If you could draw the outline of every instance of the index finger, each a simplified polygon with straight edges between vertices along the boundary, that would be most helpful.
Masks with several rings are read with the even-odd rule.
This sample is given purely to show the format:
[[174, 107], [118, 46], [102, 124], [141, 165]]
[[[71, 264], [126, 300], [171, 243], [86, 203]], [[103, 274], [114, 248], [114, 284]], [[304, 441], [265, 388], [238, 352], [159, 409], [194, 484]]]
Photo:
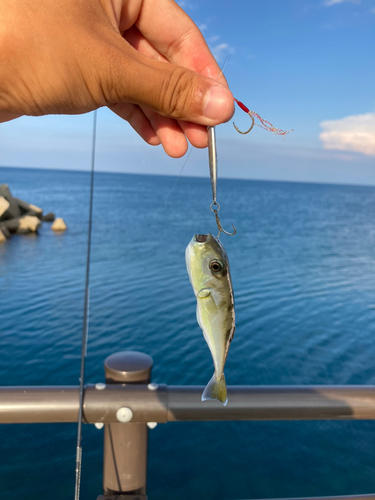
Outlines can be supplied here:
[[210, 78], [217, 80], [221, 83], [227, 85], [225, 78], [209, 49], [207, 44], [202, 34], [194, 22], [174, 0], [143, 0], [136, 25], [139, 30], [148, 41], [165, 57], [172, 63], [188, 68]]

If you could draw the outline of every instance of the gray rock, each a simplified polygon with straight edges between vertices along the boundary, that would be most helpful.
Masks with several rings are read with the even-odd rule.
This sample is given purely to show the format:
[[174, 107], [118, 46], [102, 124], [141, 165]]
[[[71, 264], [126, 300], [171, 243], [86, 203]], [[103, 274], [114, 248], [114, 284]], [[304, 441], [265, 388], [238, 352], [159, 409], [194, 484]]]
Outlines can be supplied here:
[[9, 188], [7, 184], [4, 184], [0, 185], [0, 196], [4, 197], [9, 203], [9, 207], [4, 215], [8, 219], [18, 217], [22, 216], [21, 215], [21, 211], [16, 200], [13, 197]]
[[41, 218], [40, 213], [34, 211], [34, 210], [30, 210], [28, 211], [24, 213], [23, 213], [22, 217], [29, 216], [33, 216], [38, 217], [39, 220], [41, 220]]
[[43, 221], [49, 222], [53, 222], [55, 219], [55, 214], [51, 212], [50, 213], [46, 213], [48, 214], [42, 216], [41, 219]]
[[36, 206], [18, 198], [14, 197], [14, 199], [23, 213], [32, 214], [40, 218], [41, 218], [43, 214], [43, 210], [40, 208]]
[[30, 234], [32, 232], [30, 228], [28, 227], [18, 227], [17, 232], [16, 230], [16, 234], [21, 235]]
[[5, 227], [10, 233], [14, 233], [18, 230], [19, 224], [19, 218], [13, 218], [15, 219], [6, 220], [2, 221], [0, 226], [2, 226], [0, 228]]
[[0, 224], [0, 230], [6, 238], [9, 238], [10, 236], [10, 232], [6, 226]]

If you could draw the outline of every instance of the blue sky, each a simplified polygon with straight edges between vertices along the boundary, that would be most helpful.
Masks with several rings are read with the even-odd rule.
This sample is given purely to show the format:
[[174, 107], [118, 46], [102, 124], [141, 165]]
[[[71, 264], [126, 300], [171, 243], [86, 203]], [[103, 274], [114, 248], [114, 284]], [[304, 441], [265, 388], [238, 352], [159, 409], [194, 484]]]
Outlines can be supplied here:
[[[375, 0], [318, 0], [309, 2], [302, 0], [265, 0], [259, 1], [239, 0], [230, 3], [222, 0], [180, 0], [180, 4], [199, 26], [220, 64], [230, 55], [224, 70], [233, 95], [277, 127], [295, 130], [283, 139], [257, 127], [247, 136], [239, 135], [230, 123], [217, 127], [219, 170], [220, 177], [365, 184], [375, 185]], [[54, 116], [35, 118], [26, 117], [0, 125], [0, 165], [86, 170], [90, 165], [92, 114], [74, 117]], [[101, 171], [132, 172], [177, 175], [185, 160], [168, 158], [160, 147], [154, 148], [143, 143], [129, 125], [104, 108], [98, 114], [97, 158], [96, 169]], [[193, 150], [183, 170], [183, 175], [208, 176], [207, 151]], [[247, 128], [251, 120], [239, 109], [234, 118], [239, 128]]]

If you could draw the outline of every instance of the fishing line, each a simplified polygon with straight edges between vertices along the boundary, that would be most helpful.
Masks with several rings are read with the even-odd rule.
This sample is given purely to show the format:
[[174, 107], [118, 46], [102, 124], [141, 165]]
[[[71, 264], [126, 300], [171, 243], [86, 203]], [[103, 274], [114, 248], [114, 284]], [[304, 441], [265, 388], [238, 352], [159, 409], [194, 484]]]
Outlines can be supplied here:
[[231, 57], [231, 54], [228, 54], [226, 57], [222, 66], [221, 72], [220, 73], [216, 79], [217, 81], [220, 77], [224, 72], [224, 70], [227, 64]]
[[170, 191], [165, 200], [166, 203], [169, 197], [172, 193], [177, 183], [181, 176], [183, 170], [192, 152], [193, 148], [191, 145], [187, 155], [182, 167]]
[[76, 457], [75, 492], [74, 500], [79, 500], [80, 494], [81, 473], [82, 463], [82, 434], [83, 412], [84, 385], [85, 363], [87, 351], [89, 314], [89, 300], [90, 293], [89, 286], [90, 266], [91, 246], [92, 224], [93, 202], [94, 174], [95, 159], [96, 139], [97, 117], [97, 109], [93, 114], [93, 127], [92, 140], [91, 163], [90, 186], [89, 222], [88, 231], [87, 255], [86, 264], [85, 291], [84, 304], [84, 312], [82, 336], [81, 349], [80, 385], [79, 388], [79, 404], [78, 425], [77, 434]]

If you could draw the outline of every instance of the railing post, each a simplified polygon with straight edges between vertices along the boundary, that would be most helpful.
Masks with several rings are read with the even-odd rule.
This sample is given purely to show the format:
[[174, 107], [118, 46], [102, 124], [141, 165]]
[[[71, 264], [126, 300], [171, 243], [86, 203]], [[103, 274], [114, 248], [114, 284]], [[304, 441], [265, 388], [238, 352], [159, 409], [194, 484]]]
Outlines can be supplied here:
[[[126, 400], [117, 413], [118, 423], [105, 424], [104, 433], [104, 456], [103, 479], [104, 498], [114, 498], [118, 495], [125, 499], [133, 499], [146, 500], [147, 451], [148, 445], [148, 428], [146, 423], [131, 423], [132, 411], [126, 405]], [[151, 372], [153, 361], [151, 357], [139, 352], [121, 352], [109, 356], [105, 361], [105, 376], [107, 384], [149, 384], [151, 377]]]

